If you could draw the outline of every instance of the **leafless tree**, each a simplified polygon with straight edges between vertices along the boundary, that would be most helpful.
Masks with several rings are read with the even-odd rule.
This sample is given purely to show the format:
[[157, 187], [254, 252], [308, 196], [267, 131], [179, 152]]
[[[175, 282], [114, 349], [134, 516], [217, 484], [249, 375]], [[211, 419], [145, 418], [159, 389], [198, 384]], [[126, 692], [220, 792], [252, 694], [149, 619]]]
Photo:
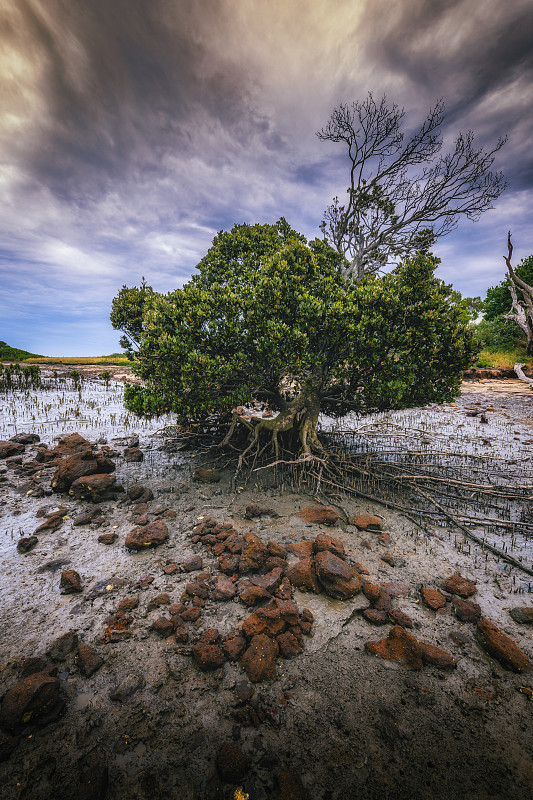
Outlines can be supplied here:
[[[508, 269], [510, 282], [509, 289], [511, 293], [512, 301], [512, 306], [510, 312], [505, 315], [505, 318], [514, 322], [520, 327], [527, 337], [527, 354], [533, 354], [533, 287], [528, 284], [518, 276], [512, 266], [511, 261], [513, 250], [513, 246], [511, 240], [511, 233], [509, 230], [508, 235], [508, 254], [504, 258]], [[518, 366], [522, 368], [523, 364]]]
[[345, 204], [337, 199], [326, 209], [321, 227], [325, 238], [351, 262], [345, 276], [359, 281], [366, 273], [373, 273], [420, 250], [428, 250], [436, 239], [448, 233], [455, 228], [461, 215], [476, 221], [482, 212], [489, 209], [507, 185], [501, 172], [490, 172], [496, 154], [507, 140], [501, 137], [491, 151], [474, 148], [474, 133], [459, 134], [452, 152], [441, 154], [443, 140], [439, 131], [445, 117], [444, 103], [440, 101], [431, 109], [421, 127], [406, 142], [401, 129], [404, 113], [397, 105], [388, 106], [385, 95], [378, 104], [370, 92], [365, 101], [340, 106], [334, 110], [326, 126], [316, 133], [319, 139], [343, 143], [347, 148], [350, 167], [350, 180]]

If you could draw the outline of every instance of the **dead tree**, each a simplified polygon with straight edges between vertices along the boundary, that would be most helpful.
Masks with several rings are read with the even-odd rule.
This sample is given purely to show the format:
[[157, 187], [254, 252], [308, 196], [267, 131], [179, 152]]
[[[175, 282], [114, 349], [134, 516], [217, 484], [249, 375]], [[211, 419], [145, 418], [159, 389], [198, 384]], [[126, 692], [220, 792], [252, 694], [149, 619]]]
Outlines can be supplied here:
[[[505, 316], [505, 318], [514, 322], [520, 327], [526, 336], [528, 354], [533, 354], [533, 287], [528, 284], [519, 277], [512, 266], [511, 261], [513, 250], [513, 246], [511, 240], [511, 233], [509, 230], [508, 235], [508, 254], [504, 257], [509, 274], [509, 288], [512, 299], [512, 305], [511, 309]], [[515, 365], [515, 372], [517, 366], [521, 367], [524, 365]]]
[[334, 110], [327, 125], [316, 133], [321, 140], [343, 143], [347, 149], [349, 164], [349, 183], [346, 202], [342, 203], [338, 198], [325, 210], [321, 230], [330, 244], [349, 260], [345, 276], [359, 281], [366, 273], [376, 273], [388, 265], [402, 261], [419, 251], [427, 251], [437, 239], [455, 228], [461, 216], [476, 221], [482, 212], [490, 208], [507, 185], [501, 172], [490, 172], [496, 154], [507, 140], [500, 138], [492, 151], [474, 147], [474, 133], [459, 134], [452, 151], [441, 155], [442, 139], [439, 130], [445, 118], [444, 102], [440, 101], [431, 109], [421, 127], [405, 142], [401, 128], [404, 112], [395, 105], [389, 106], [384, 96], [378, 105], [370, 92], [365, 102], [339, 106]]

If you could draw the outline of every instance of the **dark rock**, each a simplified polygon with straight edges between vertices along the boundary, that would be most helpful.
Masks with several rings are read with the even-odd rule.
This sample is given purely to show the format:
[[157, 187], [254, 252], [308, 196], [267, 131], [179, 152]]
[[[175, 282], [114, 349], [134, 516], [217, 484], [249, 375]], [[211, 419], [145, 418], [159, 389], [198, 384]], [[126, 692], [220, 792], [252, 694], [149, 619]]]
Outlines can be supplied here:
[[23, 444], [12, 441], [0, 441], [0, 459], [4, 459], [24, 452], [25, 448]]
[[19, 677], [21, 680], [33, 674], [46, 671], [47, 674], [57, 674], [57, 667], [49, 663], [47, 659], [41, 656], [36, 656], [25, 659], [21, 667]]
[[254, 635], [249, 646], [241, 659], [241, 665], [246, 672], [250, 680], [255, 683], [265, 680], [273, 680], [277, 678], [276, 659], [279, 653], [279, 646], [275, 640], [263, 634]]
[[422, 587], [421, 591], [421, 595], [423, 603], [435, 611], [446, 606], [446, 599], [442, 593], [435, 589], [430, 587]]
[[147, 609], [149, 611], [156, 609], [163, 605], [170, 605], [170, 598], [167, 593], [163, 593], [154, 597], [150, 600], [148, 604]]
[[360, 591], [362, 584], [361, 578], [354, 568], [349, 566], [347, 563], [329, 551], [323, 551], [318, 553], [315, 559], [315, 566], [317, 578], [324, 588], [327, 594], [336, 599], [346, 600], [354, 596]]
[[47, 530], [55, 531], [61, 526], [64, 518], [68, 513], [66, 508], [62, 507], [62, 508], [52, 513], [46, 515], [47, 517], [45, 522], [43, 522], [34, 532], [34, 536]]
[[128, 489], [127, 494], [128, 498], [133, 501], [148, 502], [152, 500], [154, 496], [152, 490], [142, 484], [134, 484]]
[[350, 524], [355, 526], [362, 530], [380, 531], [382, 526], [382, 522], [380, 518], [374, 515], [362, 514], [355, 514], [350, 517]]
[[78, 636], [76, 631], [69, 631], [53, 641], [47, 650], [45, 654], [55, 662], [60, 662], [65, 661], [70, 654], [78, 647]]
[[116, 591], [128, 585], [127, 580], [112, 577], [110, 578], [105, 578], [98, 581], [90, 587], [85, 596], [85, 600], [93, 600], [98, 597], [109, 594], [111, 592]]
[[113, 690], [110, 692], [109, 696], [111, 700], [121, 702], [143, 688], [146, 683], [145, 678], [141, 675], [129, 675]]
[[77, 593], [82, 591], [81, 579], [78, 573], [73, 568], [62, 572], [60, 582], [60, 587], [63, 594]]
[[255, 503], [251, 503], [246, 507], [244, 515], [246, 519], [253, 519], [263, 516], [278, 517], [277, 513], [271, 509], [267, 508]]
[[452, 607], [455, 614], [460, 621], [470, 623], [477, 623], [481, 617], [481, 609], [478, 604], [470, 600], [455, 597], [452, 602]]
[[94, 648], [83, 644], [78, 644], [77, 661], [77, 665], [79, 670], [84, 676], [89, 677], [96, 671], [97, 671], [104, 662], [104, 660], [97, 652]]
[[452, 656], [445, 651], [433, 645], [419, 641], [418, 643], [422, 657], [423, 662], [436, 667], [439, 669], [448, 671], [454, 669], [457, 665]]
[[237, 661], [246, 648], [246, 640], [240, 631], [235, 631], [234, 633], [229, 635], [223, 645], [224, 652], [228, 660], [233, 662]]
[[286, 576], [292, 585], [303, 591], [309, 591], [317, 594], [320, 593], [321, 589], [316, 576], [314, 561], [310, 558], [303, 558], [288, 569]]
[[132, 522], [137, 526], [142, 526], [148, 524], [149, 520], [149, 518], [147, 514], [142, 514], [144, 515], [134, 515], [132, 519]]
[[388, 623], [389, 621], [388, 613], [386, 611], [378, 610], [371, 608], [367, 608], [362, 611], [362, 615], [365, 620], [370, 623], [376, 625], [383, 625]]
[[278, 557], [286, 559], [287, 554], [287, 550], [281, 545], [270, 540], [267, 544], [267, 549], [270, 556]]
[[198, 468], [194, 470], [193, 477], [195, 481], [206, 483], [215, 483], [220, 481], [220, 475], [217, 469], [206, 469]]
[[281, 583], [283, 573], [283, 569], [278, 566], [265, 574], [260, 576], [253, 576], [251, 580], [252, 584], [265, 589], [271, 594], [275, 592], [275, 591]]
[[312, 626], [314, 622], [314, 616], [310, 609], [304, 608], [301, 613], [298, 622], [298, 624], [303, 634], [308, 635], [311, 633]]
[[99, 518], [103, 516], [102, 508], [98, 507], [93, 509], [85, 511], [74, 517], [73, 522], [73, 526], [81, 526], [91, 524], [94, 520]]
[[295, 657], [303, 652], [303, 649], [299, 641], [291, 631], [285, 631], [277, 636], [276, 640], [279, 646], [281, 656], [286, 659], [289, 659]]
[[331, 537], [326, 534], [318, 534], [313, 543], [313, 552], [318, 553], [324, 551], [329, 551], [343, 560], [345, 557], [345, 549], [341, 540]]
[[186, 593], [191, 596], [199, 597], [206, 600], [209, 596], [209, 586], [205, 581], [201, 580], [197, 580], [197, 581], [186, 584]]
[[522, 651], [509, 637], [504, 634], [491, 622], [487, 619], [481, 619], [477, 625], [478, 640], [483, 648], [487, 653], [495, 658], [506, 668], [518, 673], [529, 672], [533, 667], [529, 659]]
[[236, 554], [234, 555], [225, 554], [219, 557], [218, 563], [218, 567], [220, 571], [228, 575], [232, 575], [236, 573], [239, 566], [240, 556]]
[[510, 610], [509, 612], [513, 620], [518, 624], [533, 624], [533, 607], [527, 607], [516, 607]]
[[219, 645], [200, 641], [192, 649], [192, 655], [194, 660], [203, 671], [211, 671], [220, 668], [223, 664], [225, 660], [225, 655], [222, 649]]
[[194, 555], [185, 561], [182, 565], [183, 569], [187, 572], [198, 571], [203, 569], [203, 558], [199, 555]]
[[370, 641], [365, 643], [365, 649], [370, 653], [386, 660], [402, 664], [412, 669], [418, 670], [422, 668], [422, 654], [418, 643], [414, 636], [400, 626], [396, 625], [390, 631], [387, 638], [379, 641]]
[[142, 462], [144, 458], [143, 452], [137, 447], [131, 447], [125, 449], [124, 454], [124, 460], [129, 463], [135, 463]]
[[457, 574], [454, 574], [444, 581], [442, 585], [445, 591], [449, 592], [451, 594], [458, 595], [463, 598], [471, 597], [476, 591], [476, 586], [473, 582], [466, 579]]
[[35, 443], [40, 442], [40, 436], [34, 433], [20, 433], [11, 437], [10, 440], [17, 443], [26, 445]]
[[386, 552], [381, 555], [381, 560], [393, 567], [394, 567], [396, 563], [393, 555], [389, 552]]
[[309, 506], [297, 512], [296, 516], [310, 523], [317, 524], [334, 525], [339, 518], [339, 514], [334, 508], [319, 506]]
[[292, 588], [289, 580], [285, 575], [282, 580], [279, 586], [275, 591], [275, 595], [279, 598], [285, 600], [290, 600], [292, 597]]
[[213, 599], [220, 601], [228, 601], [234, 598], [237, 592], [236, 588], [232, 581], [225, 575], [218, 578], [217, 582], [213, 591]]
[[132, 550], [139, 550], [148, 547], [155, 547], [164, 543], [168, 538], [168, 529], [165, 523], [161, 520], [157, 520], [145, 526], [135, 528], [127, 535], [125, 543], [126, 548]]
[[53, 477], [51, 485], [52, 490], [56, 492], [63, 492], [68, 491], [74, 482], [80, 478], [96, 474], [107, 474], [115, 471], [115, 463], [101, 454], [94, 454], [89, 450], [62, 458], [59, 462]]
[[201, 612], [200, 608], [196, 607], [191, 607], [183, 611], [181, 615], [182, 619], [186, 622], [196, 622], [201, 616]]
[[169, 637], [173, 633], [174, 629], [174, 624], [172, 620], [165, 617], [160, 617], [154, 621], [150, 628], [160, 636], [164, 638]]
[[255, 692], [254, 688], [249, 682], [245, 681], [240, 681], [235, 685], [234, 692], [235, 699], [237, 703], [243, 704], [249, 702], [252, 698]]
[[108, 532], [110, 533], [105, 533], [98, 536], [98, 542], [105, 545], [111, 545], [117, 540], [118, 536], [115, 532]]
[[217, 755], [216, 762], [218, 772], [221, 778], [225, 783], [234, 784], [240, 783], [249, 769], [250, 760], [232, 741], [225, 741], [220, 748]]
[[19, 553], [26, 553], [32, 550], [38, 543], [38, 537], [34, 535], [20, 538], [17, 544], [17, 549]]
[[389, 610], [388, 615], [393, 624], [398, 625], [404, 628], [411, 629], [413, 628], [413, 623], [410, 617], [404, 612], [397, 608]]
[[4, 696], [0, 710], [0, 725], [9, 731], [14, 731], [20, 726], [29, 722], [42, 721], [57, 705], [60, 694], [60, 688], [59, 679], [44, 673], [35, 673], [15, 684]]

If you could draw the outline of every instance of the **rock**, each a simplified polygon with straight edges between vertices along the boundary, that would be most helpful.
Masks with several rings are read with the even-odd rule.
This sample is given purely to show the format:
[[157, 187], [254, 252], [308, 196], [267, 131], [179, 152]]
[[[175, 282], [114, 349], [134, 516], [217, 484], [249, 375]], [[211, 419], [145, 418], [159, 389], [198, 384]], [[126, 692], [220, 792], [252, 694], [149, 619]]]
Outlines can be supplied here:
[[515, 607], [509, 611], [512, 618], [517, 624], [533, 624], [533, 607]]
[[53, 641], [47, 650], [45, 654], [55, 662], [60, 662], [65, 661], [68, 656], [78, 647], [78, 636], [76, 631], [69, 631]]
[[64, 518], [67, 514], [67, 509], [63, 507], [55, 512], [45, 515], [47, 516], [46, 521], [39, 526], [37, 528], [34, 532], [34, 536], [47, 530], [55, 531], [60, 527], [62, 523]]
[[446, 603], [446, 599], [442, 593], [435, 589], [430, 587], [422, 587], [421, 591], [421, 595], [423, 603], [433, 610], [445, 607]]
[[60, 686], [59, 679], [42, 672], [33, 674], [20, 681], [4, 695], [0, 709], [0, 725], [8, 731], [12, 731], [29, 722], [38, 722], [53, 712], [60, 700]]
[[374, 515], [362, 514], [355, 514], [350, 517], [350, 524], [356, 526], [358, 529], [363, 530], [380, 531], [382, 527], [382, 522], [380, 518]]
[[474, 583], [464, 578], [457, 574], [454, 574], [444, 581], [442, 585], [444, 590], [452, 594], [458, 595], [463, 598], [471, 597], [476, 591], [476, 587]]
[[287, 570], [286, 576], [293, 586], [303, 591], [309, 591], [318, 594], [321, 590], [316, 575], [314, 561], [310, 558], [303, 558]]
[[112, 701], [123, 701], [144, 687], [146, 683], [145, 678], [141, 675], [132, 674], [128, 676], [114, 689], [110, 692], [109, 696]]
[[240, 631], [237, 630], [230, 634], [227, 638], [223, 645], [224, 652], [228, 660], [233, 662], [237, 661], [246, 648], [246, 640]]
[[472, 601], [455, 597], [452, 602], [452, 607], [455, 614], [461, 622], [476, 623], [481, 619], [481, 609], [479, 605]]
[[217, 755], [216, 762], [218, 772], [221, 778], [225, 783], [236, 784], [241, 782], [249, 768], [250, 760], [232, 741], [225, 741], [220, 748]]
[[397, 608], [389, 610], [388, 615], [393, 624], [398, 625], [404, 628], [411, 629], [413, 628], [413, 623], [410, 617], [404, 612]]
[[182, 565], [183, 569], [187, 572], [198, 571], [203, 569], [203, 558], [199, 555], [194, 555], [185, 561]]
[[362, 591], [365, 596], [370, 602], [374, 602], [378, 600], [382, 592], [381, 587], [368, 581], [364, 581], [362, 584]]
[[319, 506], [309, 506], [297, 512], [296, 516], [310, 523], [317, 524], [334, 525], [339, 518], [339, 514], [334, 508]]
[[200, 608], [196, 607], [190, 607], [181, 613], [181, 617], [183, 621], [188, 622], [196, 622], [201, 616], [201, 612]]
[[17, 544], [17, 549], [19, 553], [26, 553], [32, 550], [38, 543], [38, 537], [34, 535], [20, 538]]
[[219, 645], [201, 641], [192, 647], [192, 655], [194, 660], [203, 671], [211, 671], [220, 668], [223, 664], [225, 660], [225, 655], [222, 649]]
[[252, 584], [265, 589], [271, 594], [275, 592], [275, 591], [281, 583], [283, 573], [283, 569], [278, 566], [265, 574], [260, 576], [253, 576], [251, 580]]
[[60, 459], [52, 480], [51, 487], [54, 492], [63, 492], [68, 491], [73, 483], [78, 479], [82, 477], [97, 474], [107, 474], [115, 471], [115, 464], [109, 459], [101, 454], [94, 454], [89, 450]]
[[298, 624], [299, 612], [297, 605], [292, 601], [285, 601], [278, 598], [274, 598], [266, 609], [265, 611], [273, 616], [279, 614], [280, 618], [286, 621], [289, 626]]
[[120, 601], [118, 607], [118, 612], [124, 612], [132, 610], [138, 607], [139, 602], [137, 597], [128, 597], [130, 598], [125, 598]]
[[277, 676], [276, 663], [276, 659], [279, 653], [279, 646], [275, 640], [264, 634], [258, 634], [253, 637], [249, 646], [241, 659], [241, 665], [247, 674], [250, 680], [255, 683], [265, 680], [275, 680]]
[[206, 469], [198, 468], [194, 470], [193, 476], [193, 480], [200, 482], [207, 483], [215, 483], [220, 481], [220, 475], [217, 469]]
[[234, 692], [235, 702], [238, 704], [244, 704], [249, 702], [252, 698], [255, 692], [254, 687], [247, 681], [240, 681], [235, 684]]
[[118, 539], [118, 534], [112, 532], [108, 532], [110, 533], [105, 533], [98, 536], [98, 542], [105, 545], [111, 545]]
[[160, 636], [164, 638], [169, 637], [173, 633], [174, 629], [174, 624], [171, 619], [164, 617], [158, 617], [152, 624], [150, 628]]
[[293, 543], [287, 545], [287, 551], [295, 555], [300, 559], [309, 558], [312, 556], [313, 552], [314, 540], [308, 540], [304, 541]]
[[304, 608], [301, 613], [298, 622], [298, 624], [303, 634], [308, 635], [311, 633], [312, 626], [314, 622], [314, 616], [310, 610], [306, 608]]
[[154, 499], [154, 496], [152, 490], [142, 484], [138, 483], [131, 486], [128, 490], [127, 495], [130, 500], [135, 501], [146, 503]]
[[77, 660], [77, 665], [79, 670], [84, 676], [89, 677], [102, 666], [104, 660], [97, 652], [94, 648], [83, 644], [78, 644]]
[[40, 441], [39, 435], [32, 433], [20, 433], [11, 437], [10, 441], [25, 445], [32, 444], [36, 443]]
[[376, 625], [381, 625], [388, 624], [389, 620], [388, 613], [382, 610], [377, 610], [373, 608], [367, 608], [362, 611], [362, 615], [365, 620], [370, 623]]
[[445, 651], [433, 645], [419, 641], [418, 643], [422, 657], [423, 662], [436, 667], [442, 670], [453, 670], [457, 665], [452, 656]]
[[97, 508], [83, 512], [76, 516], [73, 520], [73, 526], [81, 526], [89, 524], [95, 520], [103, 516], [103, 512], [101, 508], [97, 506]]
[[386, 582], [380, 584], [382, 590], [388, 594], [392, 597], [399, 597], [406, 598], [409, 593], [409, 587], [407, 584], [398, 582]]
[[22, 453], [24, 453], [25, 449], [24, 445], [11, 440], [12, 441], [0, 441], [0, 459], [4, 459]]
[[369, 641], [365, 643], [365, 649], [370, 653], [386, 660], [404, 665], [411, 669], [418, 670], [422, 668], [422, 654], [418, 643], [414, 636], [400, 626], [396, 625], [390, 631], [387, 638], [379, 641]]
[[218, 567], [220, 571], [228, 575], [232, 575], [236, 573], [238, 569], [239, 565], [240, 557], [239, 555], [231, 555], [225, 554], [219, 557], [218, 563]]
[[155, 547], [164, 543], [168, 538], [168, 529], [165, 523], [161, 520], [156, 520], [145, 526], [135, 528], [126, 536], [125, 547], [130, 550], [140, 550], [146, 547]]
[[142, 451], [137, 447], [130, 447], [125, 449], [124, 454], [124, 458], [125, 462], [132, 463], [138, 463], [144, 461], [144, 455]]
[[282, 771], [279, 776], [278, 780], [279, 784], [279, 793], [276, 800], [311, 800], [311, 796], [302, 783], [297, 774], [291, 771]]
[[529, 672], [533, 667], [529, 659], [513, 641], [499, 630], [494, 624], [487, 619], [481, 619], [477, 624], [477, 630], [478, 640], [482, 647], [487, 653], [495, 658], [506, 668], [518, 673]]
[[243, 620], [242, 629], [248, 639], [260, 634], [275, 637], [285, 629], [286, 625], [286, 621], [282, 619], [278, 609], [268, 611], [267, 609], [258, 609]]
[[271, 599], [270, 593], [265, 589], [261, 587], [248, 584], [248, 585], [239, 592], [239, 598], [246, 606], [251, 607], [258, 604], [264, 600]]
[[170, 598], [167, 593], [163, 593], [153, 597], [149, 602], [147, 607], [147, 611], [151, 611], [158, 608], [163, 605], [170, 605]]
[[197, 581], [186, 584], [186, 593], [193, 597], [199, 597], [203, 599], [207, 599], [209, 595], [209, 587], [206, 582], [201, 580], [197, 580]]
[[391, 539], [390, 534], [386, 532], [382, 532], [377, 538], [379, 543], [384, 546], [389, 547], [391, 544]]
[[282, 580], [279, 586], [275, 591], [275, 596], [283, 600], [290, 600], [292, 597], [292, 588], [289, 580], [285, 575]]
[[389, 552], [386, 552], [381, 555], [381, 560], [393, 567], [397, 564], [396, 563], [393, 555]]
[[295, 636], [291, 631], [286, 631], [277, 636], [276, 640], [279, 646], [281, 656], [286, 659], [292, 658], [302, 653], [303, 649], [297, 638]]
[[313, 543], [313, 553], [318, 553], [324, 551], [329, 551], [341, 559], [345, 559], [345, 549], [341, 540], [333, 538], [326, 534], [318, 534]]
[[224, 575], [218, 578], [218, 579], [213, 592], [213, 600], [228, 601], [234, 598], [237, 592], [236, 587], [228, 577]]
[[116, 477], [105, 473], [101, 474], [95, 474], [83, 476], [73, 481], [68, 494], [77, 499], [88, 499], [94, 502], [99, 502], [108, 498], [110, 490], [116, 482]]
[[47, 674], [55, 676], [57, 673], [57, 668], [41, 656], [35, 656], [24, 660], [20, 670], [19, 678], [22, 679], [27, 677], [30, 675], [41, 672], [46, 672]]
[[270, 556], [279, 558], [286, 559], [287, 554], [287, 550], [281, 545], [270, 540], [267, 544], [267, 549]]
[[87, 452], [91, 451], [91, 443], [78, 433], [73, 433], [59, 440], [58, 444], [53, 449], [52, 451], [55, 457], [68, 456], [78, 453]]
[[60, 588], [63, 594], [77, 593], [82, 591], [81, 579], [78, 573], [73, 568], [62, 572], [60, 582]]
[[263, 563], [267, 558], [269, 554], [267, 548], [255, 533], [246, 533], [244, 536], [244, 541], [239, 564], [239, 572], [242, 574], [251, 571], [255, 571], [259, 570]]
[[252, 519], [257, 518], [262, 516], [266, 516], [277, 517], [277, 513], [271, 509], [267, 508], [255, 503], [253, 503], [246, 506], [245, 513], [244, 515], [246, 519]]
[[336, 599], [346, 600], [356, 595], [361, 589], [362, 581], [358, 573], [344, 561], [329, 551], [323, 551], [318, 553], [315, 559], [315, 567], [317, 577], [320, 583], [324, 588], [327, 594]]
[[373, 601], [372, 606], [375, 610], [384, 611], [388, 612], [388, 611], [392, 610], [393, 604], [393, 599], [389, 593], [382, 590], [377, 600]]

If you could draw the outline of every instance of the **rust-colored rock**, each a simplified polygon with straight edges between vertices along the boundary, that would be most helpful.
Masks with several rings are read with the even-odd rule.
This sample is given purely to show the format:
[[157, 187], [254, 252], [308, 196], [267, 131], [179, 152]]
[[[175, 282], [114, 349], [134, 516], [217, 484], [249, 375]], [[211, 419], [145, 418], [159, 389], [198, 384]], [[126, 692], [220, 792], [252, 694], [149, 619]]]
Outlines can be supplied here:
[[295, 657], [303, 652], [303, 649], [300, 643], [294, 634], [289, 630], [280, 634], [275, 638], [279, 646], [281, 656], [285, 659], [290, 659]]
[[420, 646], [414, 636], [400, 626], [396, 625], [390, 631], [387, 638], [379, 641], [370, 641], [365, 643], [365, 649], [370, 653], [386, 660], [404, 665], [411, 669], [418, 670], [422, 668], [422, 655]]
[[329, 551], [323, 551], [318, 553], [315, 559], [315, 567], [317, 577], [320, 583], [324, 588], [327, 594], [336, 599], [346, 600], [354, 596], [361, 590], [362, 582], [361, 577], [354, 568], [350, 566], [344, 561]]
[[49, 714], [59, 702], [60, 684], [58, 677], [53, 677], [45, 673], [34, 673], [13, 686], [4, 696], [0, 710], [0, 725], [9, 731], [15, 730], [20, 726], [29, 722], [38, 721]]
[[382, 592], [381, 587], [368, 581], [364, 581], [362, 584], [362, 591], [365, 596], [370, 602], [374, 602], [378, 600]]
[[81, 579], [78, 573], [73, 568], [62, 572], [60, 582], [60, 588], [63, 594], [78, 593], [82, 591]]
[[237, 592], [236, 588], [232, 581], [225, 575], [218, 578], [217, 582], [213, 591], [213, 600], [228, 601], [234, 598]]
[[329, 551], [343, 560], [345, 557], [345, 549], [341, 540], [330, 536], [321, 532], [315, 539], [313, 545], [313, 552], [318, 553], [324, 551]]
[[478, 604], [470, 600], [455, 597], [452, 602], [452, 607], [455, 614], [460, 621], [470, 623], [477, 623], [481, 618], [481, 608]]
[[334, 508], [319, 506], [309, 506], [297, 512], [296, 516], [304, 520], [309, 523], [317, 524], [334, 525], [339, 518], [339, 514]]
[[158, 618], [152, 623], [151, 628], [153, 631], [163, 638], [167, 638], [173, 633], [174, 629], [174, 624], [172, 620], [162, 616]]
[[91, 446], [90, 442], [78, 433], [73, 433], [59, 440], [58, 444], [53, 449], [54, 455], [58, 457], [65, 456], [69, 456], [78, 453], [91, 451]]
[[84, 676], [89, 677], [96, 671], [97, 671], [104, 662], [104, 660], [94, 648], [83, 644], [79, 644], [77, 654], [77, 665], [79, 670]]
[[252, 577], [251, 581], [253, 585], [261, 587], [265, 589], [270, 593], [274, 593], [280, 584], [283, 576], [283, 570], [281, 567], [277, 567], [263, 575], [256, 575]]
[[518, 673], [529, 672], [533, 667], [529, 659], [522, 651], [508, 636], [503, 633], [489, 620], [484, 618], [479, 621], [477, 625], [478, 640], [483, 648], [487, 653], [495, 658], [506, 668]]
[[24, 453], [25, 447], [22, 443], [18, 443], [11, 440], [7, 441], [0, 441], [0, 459], [4, 459]]
[[286, 600], [290, 600], [292, 597], [292, 588], [289, 579], [285, 576], [282, 580], [279, 587], [275, 590], [275, 595], [281, 599]]
[[388, 623], [389, 621], [388, 613], [386, 611], [378, 610], [371, 608], [367, 608], [362, 611], [362, 615], [365, 620], [370, 623], [376, 625], [383, 625]]
[[192, 649], [192, 654], [195, 661], [202, 671], [211, 671], [220, 668], [223, 664], [225, 660], [225, 656], [223, 651], [219, 645], [200, 641]]
[[442, 649], [427, 643], [419, 641], [418, 643], [422, 657], [423, 662], [436, 667], [439, 669], [447, 671], [454, 669], [457, 665], [455, 661], [451, 655]]
[[125, 449], [124, 454], [124, 458], [125, 462], [132, 463], [138, 463], [144, 461], [144, 455], [140, 448], [136, 447], [130, 447]]
[[392, 608], [388, 613], [389, 618], [393, 624], [398, 625], [404, 628], [411, 629], [413, 628], [413, 623], [410, 617], [404, 612], [402, 610], [397, 608]]
[[93, 454], [89, 449], [63, 458], [59, 462], [52, 480], [51, 487], [55, 492], [63, 492], [68, 491], [74, 482], [81, 477], [96, 474], [107, 474], [115, 471], [115, 463], [100, 453]]
[[183, 569], [187, 572], [198, 571], [203, 569], [203, 558], [199, 555], [194, 555], [186, 560], [182, 565]]
[[162, 593], [155, 596], [150, 600], [148, 604], [147, 609], [149, 611], [156, 609], [163, 605], [170, 605], [170, 596], [166, 593]]
[[219, 470], [206, 468], [206, 469], [198, 468], [194, 470], [193, 479], [196, 481], [206, 483], [215, 483], [220, 481], [220, 475], [218, 471]]
[[246, 606], [251, 607], [258, 604], [263, 601], [271, 598], [270, 592], [260, 586], [248, 585], [239, 592], [239, 598]]
[[320, 593], [321, 589], [316, 576], [314, 560], [310, 558], [303, 558], [287, 570], [286, 576], [293, 586], [303, 591], [309, 591], [317, 594]]
[[105, 533], [98, 536], [98, 542], [105, 545], [112, 545], [117, 539], [119, 535], [114, 532], [108, 532], [110, 533]]
[[164, 543], [168, 538], [168, 529], [165, 523], [161, 520], [156, 520], [145, 526], [135, 528], [126, 536], [125, 547], [130, 550], [140, 550], [147, 547], [155, 547]]
[[476, 586], [473, 582], [466, 579], [457, 574], [454, 574], [444, 581], [442, 585], [444, 590], [452, 594], [458, 595], [463, 598], [471, 597], [476, 591]]
[[267, 547], [255, 533], [245, 533], [244, 538], [239, 565], [239, 572], [242, 574], [251, 571], [258, 571], [269, 555]]
[[298, 625], [304, 635], [310, 635], [314, 621], [314, 616], [310, 609], [304, 608], [301, 613], [299, 618]]
[[275, 639], [263, 634], [254, 635], [249, 646], [241, 659], [241, 665], [246, 672], [250, 680], [254, 683], [266, 680], [275, 680], [277, 676], [276, 663], [276, 659], [279, 653], [279, 647]]
[[281, 545], [270, 540], [267, 544], [267, 549], [270, 556], [278, 557], [286, 559], [287, 554], [287, 550]]
[[230, 784], [236, 784], [241, 782], [249, 768], [250, 760], [232, 741], [225, 741], [220, 748], [218, 752], [216, 761], [218, 773], [223, 781]]
[[291, 543], [287, 545], [287, 551], [292, 554], [296, 555], [300, 559], [306, 558], [310, 558], [313, 553], [314, 540], [305, 540], [300, 542]]
[[241, 632], [237, 631], [229, 635], [223, 645], [224, 652], [228, 660], [234, 662], [238, 660], [246, 648], [246, 640]]
[[442, 593], [431, 587], [423, 587], [421, 590], [421, 595], [423, 603], [430, 608], [435, 611], [446, 606], [446, 599]]
[[276, 517], [278, 516], [276, 512], [269, 508], [256, 503], [251, 503], [246, 507], [244, 515], [246, 519], [254, 519], [263, 516], [267, 516]]
[[106, 473], [85, 475], [73, 481], [68, 494], [77, 499], [86, 499], [96, 503], [106, 499], [109, 495], [109, 493], [116, 481], [115, 476]]
[[248, 639], [260, 634], [264, 634], [274, 638], [286, 628], [286, 621], [282, 619], [278, 609], [269, 610], [267, 609], [259, 609], [246, 617], [242, 624], [242, 630]]
[[183, 621], [188, 622], [196, 622], [201, 616], [201, 612], [200, 608], [196, 607], [190, 607], [181, 613], [181, 617]]
[[380, 531], [382, 526], [382, 522], [380, 518], [374, 515], [362, 514], [355, 514], [350, 517], [350, 524], [355, 526], [361, 530]]
[[389, 593], [382, 590], [379, 596], [376, 600], [372, 602], [372, 608], [379, 611], [383, 611], [387, 612], [393, 609], [393, 599]]

